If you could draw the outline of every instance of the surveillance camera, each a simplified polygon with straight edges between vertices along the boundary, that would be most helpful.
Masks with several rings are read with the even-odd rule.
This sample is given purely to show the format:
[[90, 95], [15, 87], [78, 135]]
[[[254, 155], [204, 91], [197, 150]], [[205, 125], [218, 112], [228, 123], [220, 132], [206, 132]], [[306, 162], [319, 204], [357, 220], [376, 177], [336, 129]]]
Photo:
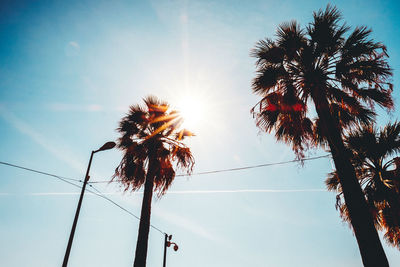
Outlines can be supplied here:
[[178, 245], [175, 244], [173, 248], [175, 252], [176, 251], [178, 250]]

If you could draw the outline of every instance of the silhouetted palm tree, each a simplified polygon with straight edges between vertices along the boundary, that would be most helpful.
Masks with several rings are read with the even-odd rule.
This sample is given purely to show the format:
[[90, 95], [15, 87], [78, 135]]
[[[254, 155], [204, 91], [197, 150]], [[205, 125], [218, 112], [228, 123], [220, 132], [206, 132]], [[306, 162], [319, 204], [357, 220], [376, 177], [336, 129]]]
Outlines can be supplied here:
[[[388, 243], [400, 249], [400, 200], [399, 181], [400, 177], [397, 171], [400, 170], [397, 162], [395, 170], [390, 170], [398, 158], [387, 159], [400, 151], [400, 123], [396, 122], [393, 124], [388, 124], [384, 128], [379, 130], [373, 127], [366, 126], [350, 132], [345, 139], [345, 146], [352, 152], [352, 162], [356, 172], [359, 182], [362, 187], [372, 216], [375, 224], [378, 229], [385, 231], [384, 237]], [[337, 173], [332, 171], [329, 175], [326, 181], [329, 190], [338, 192], [336, 207], [340, 210], [341, 216], [345, 221], [350, 222], [349, 214], [346, 205], [343, 201], [342, 192]]]
[[[391, 98], [392, 86], [388, 81], [392, 74], [387, 62], [386, 47], [370, 39], [371, 30], [364, 27], [358, 27], [348, 34], [349, 27], [340, 23], [341, 16], [337, 9], [328, 5], [326, 9], [313, 13], [313, 21], [303, 30], [296, 22], [284, 23], [278, 27], [275, 40], [266, 39], [258, 42], [252, 54], [257, 60], [257, 74], [253, 82], [253, 91], [261, 96], [261, 101], [251, 110], [255, 116], [258, 127], [268, 132], [275, 131], [276, 138], [290, 144], [299, 158], [303, 157], [303, 151], [309, 147], [320, 145], [329, 147], [337, 169], [344, 197], [364, 264], [368, 266], [389, 266], [353, 167], [350, 161], [350, 155], [345, 149], [342, 137], [343, 129], [349, 129], [360, 123], [365, 124], [373, 121], [375, 113], [370, 110], [375, 103], [385, 108], [390, 108], [394, 105]], [[313, 109], [309, 106], [311, 102], [315, 103]], [[312, 118], [313, 113], [318, 117]]]
[[195, 162], [190, 150], [182, 141], [186, 137], [193, 134], [186, 130], [179, 130], [182, 121], [178, 112], [169, 110], [169, 105], [152, 96], [144, 98], [145, 106], [135, 105], [130, 107], [130, 111], [120, 122], [118, 130], [122, 135], [118, 141], [118, 146], [124, 153], [122, 161], [116, 169], [114, 176], [125, 186], [125, 190], [137, 190], [144, 185], [144, 190], [137, 243], [135, 255], [134, 267], [142, 267], [146, 266], [146, 261], [148, 242], [148, 237], [150, 224], [151, 204], [153, 191], [158, 191], [159, 196], [162, 196], [168, 189], [175, 177], [175, 173], [173, 163], [190, 173]]

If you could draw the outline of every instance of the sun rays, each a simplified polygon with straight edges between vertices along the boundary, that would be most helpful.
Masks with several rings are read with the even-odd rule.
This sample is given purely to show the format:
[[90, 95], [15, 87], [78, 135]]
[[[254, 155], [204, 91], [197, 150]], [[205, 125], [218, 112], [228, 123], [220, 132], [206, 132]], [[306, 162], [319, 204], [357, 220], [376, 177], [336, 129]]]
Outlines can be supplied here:
[[178, 100], [176, 108], [180, 115], [183, 120], [183, 126], [194, 131], [200, 127], [200, 123], [204, 120], [205, 104], [201, 98], [195, 97], [192, 95], [184, 95]]

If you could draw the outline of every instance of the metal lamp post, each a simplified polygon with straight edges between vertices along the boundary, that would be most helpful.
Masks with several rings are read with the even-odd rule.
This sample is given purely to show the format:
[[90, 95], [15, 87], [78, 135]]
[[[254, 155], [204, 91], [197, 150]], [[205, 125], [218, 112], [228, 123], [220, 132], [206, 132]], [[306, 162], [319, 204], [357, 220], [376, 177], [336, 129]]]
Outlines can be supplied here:
[[175, 250], [173, 251], [177, 251], [179, 247], [178, 246], [176, 243], [172, 242], [171, 243], [172, 235], [169, 235], [165, 233], [164, 248], [163, 266], [164, 267], [166, 267], [166, 259], [167, 247], [170, 247], [172, 243], [174, 245], [173, 249]]
[[81, 192], [79, 200], [74, 219], [66, 251], [63, 262], [62, 267], [67, 267], [69, 257], [71, 249], [75, 231], [80, 211], [83, 198], [86, 186], [89, 179], [89, 172], [94, 154], [98, 152], [111, 149], [115, 147], [117, 143], [113, 142], [106, 142], [102, 147], [97, 150], [91, 152], [91, 154], [87, 170]]

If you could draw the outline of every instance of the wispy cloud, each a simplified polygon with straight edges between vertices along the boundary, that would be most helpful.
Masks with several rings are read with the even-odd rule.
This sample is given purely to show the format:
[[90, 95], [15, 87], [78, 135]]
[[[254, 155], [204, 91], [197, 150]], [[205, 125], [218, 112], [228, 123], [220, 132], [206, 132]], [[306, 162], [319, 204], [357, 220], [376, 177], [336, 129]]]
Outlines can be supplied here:
[[21, 133], [29, 137], [36, 143], [54, 156], [66, 163], [71, 167], [79, 171], [83, 170], [85, 167], [84, 165], [74, 159], [72, 155], [68, 156], [68, 152], [50, 143], [48, 139], [38, 132], [34, 130], [31, 126], [16, 116], [11, 112], [7, 110], [4, 106], [0, 106], [0, 116], [7, 122], [14, 127]]
[[79, 54], [80, 50], [80, 45], [75, 41], [70, 41], [65, 47], [65, 55], [69, 57], [77, 56]]
[[64, 103], [52, 103], [48, 105], [48, 108], [53, 111], [82, 111], [91, 112], [102, 111], [103, 109], [103, 107], [101, 105], [95, 104], [81, 105]]
[[160, 208], [154, 207], [153, 210], [153, 215], [172, 224], [179, 226], [179, 227], [189, 231], [203, 238], [214, 241], [222, 241], [222, 238], [220, 237], [215, 233], [213, 233], [194, 221], [187, 218], [183, 216], [173, 213], [169, 211], [166, 211]]
[[72, 47], [78, 50], [80, 50], [80, 47], [78, 43], [74, 41], [70, 41], [68, 44]]

